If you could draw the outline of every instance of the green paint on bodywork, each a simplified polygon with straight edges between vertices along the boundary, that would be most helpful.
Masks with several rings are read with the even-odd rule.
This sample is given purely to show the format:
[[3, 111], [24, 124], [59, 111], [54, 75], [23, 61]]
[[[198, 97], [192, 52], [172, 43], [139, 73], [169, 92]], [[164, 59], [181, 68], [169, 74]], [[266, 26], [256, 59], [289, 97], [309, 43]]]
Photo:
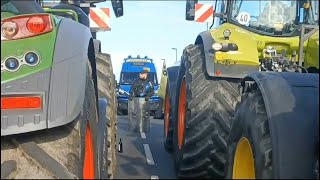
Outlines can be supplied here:
[[28, 38], [20, 39], [16, 40], [2, 41], [1, 44], [1, 65], [7, 57], [15, 57], [20, 58], [24, 56], [24, 54], [30, 51], [33, 51], [39, 54], [40, 58], [40, 63], [35, 67], [30, 67], [26, 65], [21, 66], [19, 70], [14, 72], [4, 71], [1, 72], [1, 84], [6, 82], [15, 80], [49, 68], [51, 68], [52, 64], [55, 44], [57, 32], [57, 27], [60, 21], [59, 19], [54, 17], [50, 15], [52, 17], [53, 27], [53, 31], [45, 34]]
[[11, 12], [1, 12], [1, 19], [4, 19], [12, 17], [17, 15], [19, 15]]
[[[238, 45], [238, 52], [220, 52], [216, 54], [223, 59], [230, 59], [238, 62], [238, 64], [247, 65], [256, 65], [260, 64], [258, 59], [263, 57], [262, 53], [264, 49], [268, 46], [274, 47], [277, 51], [277, 53], [281, 53], [283, 49], [287, 51], [287, 57], [291, 57], [293, 51], [298, 52], [299, 46], [299, 36], [293, 37], [276, 37], [264, 36], [251, 32], [240, 27], [229, 23], [224, 23], [216, 29], [211, 30], [211, 35], [215, 42], [222, 43], [234, 43]], [[230, 40], [224, 40], [223, 31], [228, 28], [231, 32]], [[304, 51], [306, 51], [308, 42], [306, 41], [304, 44]], [[296, 56], [296, 61], [298, 61], [298, 56]]]

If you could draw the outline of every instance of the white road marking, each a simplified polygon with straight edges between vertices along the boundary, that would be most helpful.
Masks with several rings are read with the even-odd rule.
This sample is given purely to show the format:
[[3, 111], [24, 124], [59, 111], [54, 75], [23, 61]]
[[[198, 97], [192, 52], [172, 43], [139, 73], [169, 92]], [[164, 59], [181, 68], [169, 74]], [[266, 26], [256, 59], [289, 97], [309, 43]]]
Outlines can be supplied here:
[[154, 175], [153, 176], [152, 174], [151, 179], [159, 179], [159, 177]]
[[143, 144], [145, 153], [146, 155], [146, 157], [148, 165], [155, 165], [152, 155], [149, 145], [150, 144]]
[[143, 132], [139, 133], [141, 134], [141, 138], [144, 139], [146, 139], [146, 134]]

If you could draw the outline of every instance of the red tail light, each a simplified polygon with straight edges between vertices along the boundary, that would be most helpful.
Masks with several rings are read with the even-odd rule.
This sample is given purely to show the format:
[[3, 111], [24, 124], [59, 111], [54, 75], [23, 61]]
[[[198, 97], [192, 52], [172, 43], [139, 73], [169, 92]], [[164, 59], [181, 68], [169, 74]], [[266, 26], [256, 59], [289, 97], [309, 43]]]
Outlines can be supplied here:
[[28, 20], [27, 23], [27, 27], [30, 32], [35, 33], [40, 33], [44, 31], [47, 25], [47, 23], [45, 19], [41, 17], [40, 17], [36, 16], [38, 17], [33, 17]]
[[37, 15], [28, 15], [15, 17], [6, 19], [2, 21], [1, 22], [1, 41], [12, 40], [26, 38], [40, 35], [46, 33], [53, 31], [53, 27], [50, 16], [46, 14], [39, 14]]

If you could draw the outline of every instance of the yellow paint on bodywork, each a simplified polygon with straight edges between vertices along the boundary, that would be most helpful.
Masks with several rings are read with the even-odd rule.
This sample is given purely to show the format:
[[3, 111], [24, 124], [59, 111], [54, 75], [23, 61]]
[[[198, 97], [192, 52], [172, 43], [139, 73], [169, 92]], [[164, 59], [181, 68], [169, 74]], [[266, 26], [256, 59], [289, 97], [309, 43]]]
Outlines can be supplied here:
[[165, 99], [166, 90], [167, 82], [167, 76], [166, 65], [165, 60], [163, 63], [161, 76], [160, 85], [159, 90], [158, 88], [157, 96], [162, 97], [160, 98]]
[[315, 68], [319, 69], [319, 30], [309, 38], [308, 43], [308, 44], [306, 52], [306, 56], [304, 60], [304, 65], [306, 68], [311, 67], [317, 67]]
[[[287, 54], [287, 57], [291, 57], [294, 50], [298, 53], [299, 45], [299, 36], [291, 37], [275, 37], [265, 36], [255, 33], [251, 32], [240, 27], [229, 23], [225, 23], [216, 29], [210, 31], [212, 37], [216, 43], [235, 43], [238, 47], [238, 51], [220, 52], [216, 52], [214, 62], [223, 64], [223, 60], [228, 60], [235, 64], [248, 65], [256, 65], [260, 64], [258, 59], [263, 57], [263, 50], [268, 46], [274, 47], [277, 51], [277, 53], [281, 53], [282, 50], [286, 50]], [[228, 29], [232, 32], [229, 40], [225, 40], [223, 36], [223, 30]], [[308, 42], [306, 41], [304, 44], [304, 51], [306, 51]], [[297, 56], [295, 60], [298, 60]]]

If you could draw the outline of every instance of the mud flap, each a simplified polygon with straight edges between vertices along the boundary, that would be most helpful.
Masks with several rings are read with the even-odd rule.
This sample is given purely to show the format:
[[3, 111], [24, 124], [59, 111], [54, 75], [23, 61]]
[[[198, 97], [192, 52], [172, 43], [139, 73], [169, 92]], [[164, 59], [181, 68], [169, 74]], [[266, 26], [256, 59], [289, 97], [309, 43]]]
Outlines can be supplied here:
[[129, 121], [128, 126], [129, 124], [128, 131], [133, 133], [144, 132], [149, 132], [150, 130], [150, 106], [148, 100], [147, 102], [143, 96], [143, 98], [135, 97], [131, 102], [129, 99], [128, 104], [128, 111]]

